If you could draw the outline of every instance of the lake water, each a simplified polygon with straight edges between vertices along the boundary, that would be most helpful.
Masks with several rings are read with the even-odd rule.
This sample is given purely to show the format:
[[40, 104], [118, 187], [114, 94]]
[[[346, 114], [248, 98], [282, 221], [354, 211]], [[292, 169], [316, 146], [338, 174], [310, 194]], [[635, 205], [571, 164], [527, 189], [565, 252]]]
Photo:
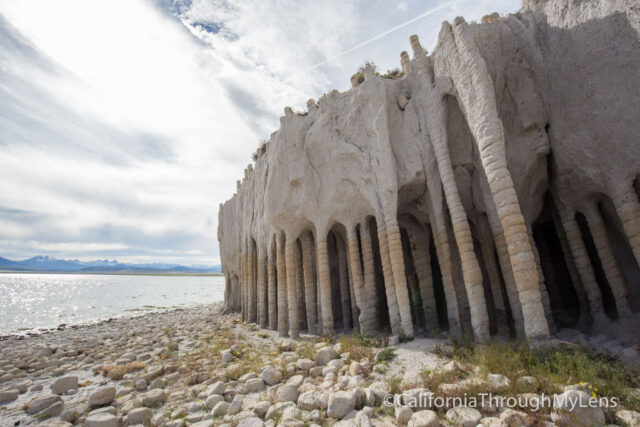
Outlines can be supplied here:
[[0, 274], [0, 334], [31, 331], [41, 328], [52, 328], [64, 323], [69, 325], [89, 323], [113, 317], [139, 315], [145, 312], [192, 306], [224, 300], [224, 276], [168, 276], [112, 275], [56, 274]]

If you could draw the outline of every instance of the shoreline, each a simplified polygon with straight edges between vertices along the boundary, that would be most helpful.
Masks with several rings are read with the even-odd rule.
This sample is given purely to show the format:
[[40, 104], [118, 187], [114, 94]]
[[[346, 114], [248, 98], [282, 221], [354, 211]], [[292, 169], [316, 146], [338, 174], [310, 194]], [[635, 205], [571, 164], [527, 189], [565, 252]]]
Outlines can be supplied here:
[[[124, 426], [138, 424], [172, 427], [191, 426], [332, 426], [453, 425], [466, 422], [488, 426], [517, 425], [561, 425], [565, 408], [548, 405], [534, 410], [530, 399], [545, 399], [551, 396], [589, 398], [601, 385], [588, 377], [546, 377], [538, 370], [535, 377], [516, 369], [511, 372], [495, 371], [514, 357], [510, 354], [492, 367], [467, 356], [478, 350], [487, 354], [519, 351], [504, 343], [482, 344], [460, 343], [441, 337], [416, 339], [390, 346], [388, 337], [366, 337], [350, 334], [328, 338], [303, 334], [296, 340], [280, 337], [277, 332], [242, 322], [238, 313], [224, 314], [222, 301], [190, 307], [107, 320], [32, 336], [13, 337], [0, 341], [0, 425], [39, 424], [54, 427], [77, 425]], [[576, 408], [567, 412], [572, 416], [584, 416], [597, 425], [604, 419], [621, 426], [625, 417], [640, 417], [631, 394], [636, 393], [640, 402], [640, 388], [622, 384], [616, 389], [597, 391], [599, 397], [620, 399], [618, 407]], [[465, 398], [486, 391], [500, 398], [489, 402]], [[572, 344], [557, 341], [558, 355], [570, 357]], [[508, 398], [520, 398], [513, 409]]]
[[50, 327], [41, 327], [14, 331], [0, 334], [0, 341], [8, 340], [13, 338], [18, 339], [24, 339], [30, 337], [35, 337], [53, 333], [69, 329], [78, 329], [96, 326], [107, 323], [124, 319], [134, 318], [138, 318], [153, 314], [157, 314], [194, 308], [204, 305], [217, 304], [222, 302], [196, 304], [183, 307], [174, 306], [170, 307], [157, 307], [153, 309], [145, 310], [144, 308], [136, 309], [128, 309], [123, 311], [133, 313], [131, 314], [123, 314], [119, 316], [104, 318], [86, 322], [74, 323], [62, 323], [56, 326]]
[[216, 272], [209, 273], [167, 272], [135, 272], [125, 271], [121, 272], [95, 271], [87, 272], [89, 271], [61, 271], [53, 270], [31, 271], [0, 270], [0, 274], [67, 274], [90, 275], [114, 275], [118, 276], [122, 275], [137, 276], [223, 276], [225, 274]]

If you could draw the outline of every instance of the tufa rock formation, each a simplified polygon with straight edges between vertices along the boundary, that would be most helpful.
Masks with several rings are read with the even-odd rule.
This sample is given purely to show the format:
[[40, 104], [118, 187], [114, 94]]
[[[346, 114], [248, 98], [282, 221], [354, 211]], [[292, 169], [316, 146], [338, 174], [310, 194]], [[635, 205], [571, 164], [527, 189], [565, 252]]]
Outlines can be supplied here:
[[469, 332], [482, 341], [494, 333], [544, 339], [560, 328], [573, 328], [640, 341], [634, 322], [640, 319], [640, 119], [640, 11], [636, 1], [555, 0], [526, 2], [520, 12], [503, 18], [491, 14], [479, 24], [468, 24], [461, 17], [442, 25], [435, 51], [428, 55], [414, 35], [410, 39], [413, 56], [401, 52], [402, 74], [384, 79], [367, 67], [363, 78], [352, 78], [352, 89], [342, 93], [335, 91], [309, 103], [307, 113], [295, 113], [287, 107], [279, 129], [258, 151], [238, 185], [237, 194], [220, 207], [218, 236], [226, 285], [225, 299], [228, 309], [241, 311], [244, 319], [295, 337], [304, 329], [314, 334], [333, 334], [336, 330], [357, 329], [364, 333], [384, 332], [402, 336], [444, 330], [454, 333]]

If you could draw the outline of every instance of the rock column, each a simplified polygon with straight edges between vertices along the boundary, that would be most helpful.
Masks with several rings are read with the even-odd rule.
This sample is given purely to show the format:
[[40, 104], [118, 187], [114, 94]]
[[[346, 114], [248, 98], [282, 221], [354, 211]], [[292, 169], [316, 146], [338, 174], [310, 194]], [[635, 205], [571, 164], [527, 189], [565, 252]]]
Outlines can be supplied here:
[[377, 308], [378, 300], [376, 279], [375, 264], [371, 235], [371, 231], [369, 226], [369, 222], [366, 220], [362, 222], [360, 235], [362, 248], [363, 279], [362, 288], [363, 286], [360, 322], [361, 328], [363, 333], [370, 333], [376, 330], [379, 326], [379, 319], [377, 313]]
[[320, 293], [320, 304], [323, 308], [321, 312], [322, 320], [322, 333], [325, 335], [333, 335], [334, 331], [334, 324], [332, 310], [332, 305], [331, 286], [329, 264], [328, 256], [327, 237], [325, 232], [325, 234], [317, 236], [316, 250], [318, 277], [318, 285]]
[[400, 316], [402, 331], [406, 337], [413, 337], [413, 324], [411, 315], [409, 293], [407, 285], [404, 264], [404, 259], [399, 226], [396, 222], [389, 221], [386, 225], [389, 251], [397, 301]]
[[431, 259], [428, 245], [430, 234], [420, 226], [416, 225], [407, 228], [410, 240], [413, 260], [419, 287], [419, 291], [422, 302], [422, 309], [425, 319], [425, 326], [427, 330], [434, 330], [438, 328], [438, 317], [436, 304], [433, 287], [433, 283], [431, 267]]
[[257, 282], [258, 296], [258, 317], [261, 328], [266, 328], [268, 319], [267, 304], [266, 283], [267, 281], [264, 255], [262, 250], [258, 250], [258, 261], [257, 270], [258, 278]]
[[604, 324], [608, 324], [608, 319], [605, 314], [600, 288], [596, 280], [592, 265], [577, 222], [574, 213], [568, 209], [564, 209], [560, 213], [561, 220], [574, 261], [588, 299], [591, 317], [595, 323]]
[[[424, 89], [424, 94], [422, 98], [422, 108], [426, 114], [428, 128], [438, 168], [444, 191], [446, 202], [449, 209], [455, 239], [459, 252], [465, 288], [470, 305], [471, 322], [475, 337], [479, 340], [486, 340], [489, 336], [489, 321], [482, 282], [482, 273], [474, 250], [472, 237], [466, 214], [460, 198], [454, 174], [448, 147], [446, 105], [439, 92], [427, 84]], [[410, 40], [414, 55], [422, 73], [427, 73], [433, 81], [433, 77], [428, 69], [424, 51], [418, 40], [418, 36], [412, 35]]]
[[[451, 256], [452, 252], [448, 236], [444, 224], [444, 215], [441, 209], [437, 211], [434, 207], [435, 203], [431, 200], [428, 204], [429, 211], [429, 215], [432, 221], [432, 229], [435, 249], [440, 268], [443, 286], [446, 302], [449, 332], [456, 335], [461, 333], [461, 322], [459, 306], [458, 306], [453, 276]], [[432, 198], [437, 196], [431, 194]], [[430, 192], [434, 186], [432, 185]]]
[[340, 293], [343, 323], [343, 328], [345, 329], [349, 328], [352, 316], [351, 311], [349, 286], [347, 266], [347, 256], [344, 244], [339, 236], [336, 236], [336, 241], [338, 261], [338, 266], [340, 286]]
[[506, 242], [503, 231], [496, 214], [489, 213], [489, 222], [495, 244], [495, 248], [505, 284], [505, 290], [508, 300], [514, 324], [514, 328], [517, 336], [521, 337], [525, 335], [523, 315], [517, 288], [513, 274]]
[[628, 239], [638, 265], [640, 265], [640, 203], [631, 183], [623, 184], [618, 193], [620, 194], [612, 198], [616, 210], [621, 221], [626, 235]]
[[317, 304], [316, 297], [316, 275], [313, 257], [313, 243], [310, 236], [302, 237], [302, 253], [303, 269], [305, 292], [305, 303], [308, 329], [310, 334], [319, 334], [317, 310], [316, 309]]
[[256, 263], [256, 253], [255, 248], [252, 239], [249, 246], [249, 289], [248, 296], [249, 300], [248, 302], [249, 314], [248, 321], [254, 323], [256, 322], [256, 286]]
[[389, 313], [390, 324], [391, 330], [393, 335], [399, 335], [401, 331], [400, 314], [399, 314], [393, 275], [386, 231], [383, 222], [382, 225], [378, 227], [378, 239], [384, 279], [385, 291]]
[[268, 274], [268, 317], [269, 329], [276, 330], [278, 325], [277, 322], [278, 311], [277, 308], [278, 307], [276, 299], [277, 292], [276, 291], [276, 282], [275, 253], [274, 255], [270, 249], [268, 252], [267, 266]]
[[276, 255], [277, 259], [277, 282], [278, 288], [277, 292], [278, 306], [278, 329], [280, 336], [286, 336], [288, 331], [288, 307], [287, 302], [288, 298], [287, 283], [287, 275], [284, 252], [284, 244], [279, 237], [277, 243]]
[[549, 329], [546, 319], [540, 291], [538, 273], [525, 222], [523, 217], [510, 173], [507, 167], [503, 127], [497, 112], [494, 87], [485, 62], [478, 50], [464, 20], [456, 18], [453, 28], [445, 26], [441, 32], [444, 42], [454, 53], [448, 59], [453, 81], [458, 91], [458, 98], [471, 132], [478, 148], [483, 169], [487, 178], [499, 220], [503, 229], [513, 273], [523, 313], [525, 332], [528, 338], [545, 338], [549, 336]]
[[241, 257], [241, 316], [243, 321], [246, 321], [248, 318], [247, 299], [248, 289], [248, 268], [247, 264], [248, 262], [248, 258], [245, 245], [242, 245], [243, 249]]
[[351, 288], [356, 301], [356, 311], [360, 313], [353, 313], [358, 315], [358, 323], [362, 333], [370, 333], [369, 324], [367, 317], [368, 313], [364, 308], [365, 293], [364, 290], [363, 275], [360, 260], [360, 254], [358, 244], [358, 239], [354, 227], [347, 227], [347, 250], [349, 261], [349, 275], [351, 279]]
[[298, 338], [299, 334], [298, 303], [297, 290], [298, 292], [298, 278], [296, 264], [295, 248], [296, 243], [294, 239], [287, 238], [285, 245], [285, 252], [287, 292], [289, 329], [289, 334], [290, 338], [294, 339]]
[[585, 210], [585, 214], [598, 255], [605, 274], [615, 299], [618, 316], [623, 319], [632, 315], [631, 311], [627, 301], [627, 286], [626, 281], [614, 255], [606, 228], [597, 206], [590, 206]]
[[401, 59], [401, 63], [402, 71], [407, 74], [410, 70], [410, 59], [408, 54], [406, 51], [402, 51], [400, 55]]

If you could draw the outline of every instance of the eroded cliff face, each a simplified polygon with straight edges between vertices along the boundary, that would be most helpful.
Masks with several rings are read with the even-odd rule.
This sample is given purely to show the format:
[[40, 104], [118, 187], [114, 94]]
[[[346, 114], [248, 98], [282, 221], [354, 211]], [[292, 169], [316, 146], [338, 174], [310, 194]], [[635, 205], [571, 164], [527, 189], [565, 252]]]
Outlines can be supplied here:
[[453, 333], [470, 332], [480, 340], [497, 333], [543, 338], [560, 328], [573, 327], [640, 341], [637, 332], [621, 326], [640, 319], [640, 204], [639, 200], [640, 136], [640, 8], [635, 1], [557, 0], [527, 3], [519, 13], [505, 17], [489, 16], [480, 24], [468, 24], [461, 18], [443, 23], [435, 51], [429, 55], [412, 35], [412, 58], [402, 51], [403, 76], [383, 79], [367, 69], [364, 80], [343, 93], [333, 91], [316, 102], [310, 99], [306, 114], [286, 108], [279, 130], [257, 151], [255, 165], [249, 165], [234, 197], [220, 206], [218, 230], [228, 309], [241, 311], [245, 319], [295, 337], [302, 330], [330, 335], [337, 329], [357, 328], [366, 333], [382, 332], [407, 335], [445, 329]]

